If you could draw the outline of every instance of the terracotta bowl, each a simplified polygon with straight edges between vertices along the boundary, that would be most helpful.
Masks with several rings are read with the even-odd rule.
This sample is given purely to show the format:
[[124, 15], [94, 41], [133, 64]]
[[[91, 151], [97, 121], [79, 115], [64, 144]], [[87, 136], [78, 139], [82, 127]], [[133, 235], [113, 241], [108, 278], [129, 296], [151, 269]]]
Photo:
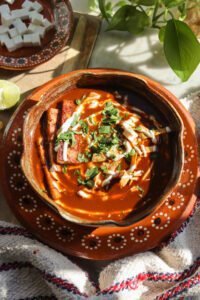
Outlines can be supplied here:
[[[41, 199], [53, 207], [65, 219], [79, 224], [91, 226], [104, 226], [108, 225], [117, 226], [127, 226], [133, 224], [146, 217], [161, 205], [168, 195], [177, 184], [183, 167], [184, 155], [182, 139], [183, 129], [182, 121], [178, 113], [172, 104], [175, 97], [163, 87], [157, 83], [143, 76], [122, 71], [116, 70], [96, 69], [98, 70], [82, 70], [72, 72], [60, 77], [60, 80], [56, 79], [54, 85], [42, 94], [39, 102], [30, 111], [25, 121], [23, 139], [24, 147], [24, 151], [21, 163], [24, 174], [33, 188], [39, 195]], [[86, 218], [81, 219], [64, 210], [53, 201], [48, 195], [43, 193], [39, 183], [34, 174], [34, 162], [32, 158], [32, 151], [34, 146], [34, 136], [37, 125], [43, 114], [49, 107], [58, 102], [61, 96], [68, 90], [76, 87], [105, 89], [109, 91], [114, 88], [123, 90], [132, 95], [130, 104], [135, 106], [150, 114], [154, 114], [161, 124], [171, 126], [172, 132], [167, 139], [163, 138], [162, 145], [166, 153], [170, 153], [170, 168], [168, 163], [166, 166], [165, 157], [160, 154], [155, 165], [155, 170], [151, 185], [147, 196], [123, 221], [117, 222], [111, 220], [107, 220], [92, 222]], [[164, 172], [168, 176], [161, 177]]]

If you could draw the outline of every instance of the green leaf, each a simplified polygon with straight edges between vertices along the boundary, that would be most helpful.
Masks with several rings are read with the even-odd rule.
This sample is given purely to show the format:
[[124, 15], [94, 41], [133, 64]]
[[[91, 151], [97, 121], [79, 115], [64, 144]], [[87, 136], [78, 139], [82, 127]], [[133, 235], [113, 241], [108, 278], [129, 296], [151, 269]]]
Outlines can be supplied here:
[[168, 8], [176, 7], [182, 4], [184, 4], [185, 0], [163, 0], [164, 5]]
[[153, 6], [155, 4], [156, 0], [139, 0], [137, 1], [136, 1], [138, 5], [149, 6]]
[[192, 31], [188, 26], [188, 25], [181, 21], [173, 19], [168, 21], [165, 32], [164, 45], [164, 50], [166, 58], [170, 66], [177, 75], [183, 81], [187, 81], [197, 67], [200, 62], [200, 45], [196, 37]]
[[137, 34], [143, 31], [145, 27], [149, 26], [149, 18], [145, 12], [139, 10], [135, 7], [130, 5], [126, 5], [122, 7], [114, 14], [114, 15], [109, 25], [108, 30], [113, 30], [128, 31], [133, 34]]
[[106, 7], [106, 0], [98, 0], [99, 6], [99, 8], [103, 17], [107, 20], [108, 23], [109, 21], [109, 17], [110, 17], [107, 12]]
[[159, 39], [162, 44], [164, 41], [165, 34], [166, 26], [164, 26], [160, 28], [159, 33]]

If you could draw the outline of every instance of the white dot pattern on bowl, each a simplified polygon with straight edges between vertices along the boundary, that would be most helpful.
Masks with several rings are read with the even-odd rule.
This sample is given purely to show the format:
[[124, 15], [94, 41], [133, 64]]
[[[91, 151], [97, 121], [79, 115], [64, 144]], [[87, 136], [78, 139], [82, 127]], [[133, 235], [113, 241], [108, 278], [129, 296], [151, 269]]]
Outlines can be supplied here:
[[27, 181], [23, 174], [19, 173], [12, 173], [14, 174], [10, 177], [9, 184], [10, 182], [10, 187], [14, 190], [20, 192], [24, 191], [28, 185]]
[[170, 196], [167, 198], [165, 203], [167, 207], [173, 211], [175, 211], [179, 209], [183, 206], [185, 202], [185, 198], [184, 197], [181, 193], [177, 192], [172, 192]]
[[135, 228], [131, 229], [130, 236], [131, 240], [135, 242], [136, 243], [143, 243], [147, 241], [149, 239], [150, 235], [150, 231], [147, 227], [141, 226], [136, 226]]
[[24, 196], [20, 197], [18, 201], [19, 201], [19, 205], [21, 209], [28, 213], [30, 213], [35, 212], [38, 206], [37, 203], [36, 199], [33, 196], [29, 195], [22, 195]]
[[163, 230], [169, 226], [170, 222], [170, 218], [168, 214], [163, 212], [159, 212], [154, 215], [153, 216], [151, 219], [151, 226], [157, 230]]
[[72, 242], [70, 241], [74, 240], [75, 232], [70, 226], [61, 226], [57, 229], [56, 230], [56, 234], [57, 238], [63, 242]]
[[48, 231], [53, 229], [55, 225], [55, 223], [54, 219], [50, 214], [47, 213], [39, 215], [36, 219], [36, 223], [38, 227], [45, 231]]
[[127, 240], [125, 236], [118, 233], [114, 234], [112, 234], [108, 236], [107, 242], [107, 246], [113, 250], [120, 250], [126, 247], [127, 243]]
[[101, 241], [100, 237], [97, 236], [93, 234], [88, 234], [90, 235], [86, 235], [82, 238], [81, 243], [82, 247], [86, 248], [84, 249], [92, 250], [96, 250], [100, 248], [101, 246]]

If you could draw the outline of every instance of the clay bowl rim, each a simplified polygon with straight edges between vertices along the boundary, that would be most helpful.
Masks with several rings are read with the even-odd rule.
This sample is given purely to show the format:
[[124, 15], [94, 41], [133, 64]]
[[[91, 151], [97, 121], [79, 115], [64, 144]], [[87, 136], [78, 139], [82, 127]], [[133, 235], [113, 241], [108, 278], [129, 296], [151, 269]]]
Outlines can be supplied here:
[[[84, 226], [90, 226], [94, 227], [105, 226], [129, 226], [143, 219], [162, 205], [168, 195], [170, 194], [177, 184], [180, 178], [182, 171], [184, 162], [183, 139], [183, 125], [182, 120], [178, 113], [176, 109], [171, 102], [178, 101], [178, 99], [161, 85], [145, 76], [128, 72], [115, 69], [89, 69], [87, 70], [77, 70], [60, 76], [54, 79], [43, 85], [34, 91], [31, 95], [27, 97], [27, 100], [33, 98], [35, 93], [39, 94], [42, 90], [39, 101], [32, 107], [27, 116], [24, 123], [23, 138], [24, 143], [24, 147], [22, 156], [21, 161], [21, 166], [24, 174], [31, 186], [45, 203], [49, 205], [52, 208], [62, 217], [68, 221]], [[167, 192], [162, 196], [160, 201], [154, 205], [152, 209], [147, 214], [140, 217], [136, 220], [122, 223], [111, 220], [96, 221], [92, 222], [88, 220], [77, 217], [66, 211], [60, 207], [58, 207], [52, 199], [42, 192], [40, 188], [36, 185], [34, 180], [29, 175], [29, 164], [27, 167], [27, 162], [26, 160], [27, 156], [26, 151], [28, 147], [27, 133], [31, 136], [29, 131], [27, 131], [32, 116], [41, 106], [45, 106], [44, 102], [49, 102], [44, 97], [48, 95], [49, 91], [54, 92], [66, 82], [72, 82], [69, 80], [73, 80], [77, 83], [76, 79], [80, 80], [81, 76], [88, 76], [100, 77], [108, 75], [118, 77], [120, 76], [125, 78], [126, 77], [141, 81], [150, 91], [158, 96], [164, 100], [177, 117], [180, 123], [180, 131], [178, 136], [178, 140], [180, 148], [180, 163], [178, 176]], [[40, 118], [44, 112], [48, 107], [43, 108]], [[180, 107], [182, 106], [180, 103]], [[192, 123], [193, 121], [191, 117]]]

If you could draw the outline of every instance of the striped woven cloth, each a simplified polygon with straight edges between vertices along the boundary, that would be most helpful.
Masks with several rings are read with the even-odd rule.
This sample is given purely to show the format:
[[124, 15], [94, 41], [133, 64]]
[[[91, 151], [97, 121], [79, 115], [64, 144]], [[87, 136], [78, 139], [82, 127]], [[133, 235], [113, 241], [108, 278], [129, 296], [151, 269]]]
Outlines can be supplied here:
[[[143, 253], [119, 260], [114, 262], [109, 265], [100, 273], [98, 285], [94, 285], [89, 279], [88, 274], [74, 264], [67, 258], [61, 254], [37, 241], [32, 235], [23, 228], [9, 224], [4, 222], [0, 222], [0, 300], [30, 300], [57, 299], [61, 300], [80, 299], [99, 300], [104, 299], [135, 300], [139, 299], [144, 300], [193, 299], [200, 299], [200, 255], [200, 198], [196, 204], [195, 208], [191, 215], [178, 231], [173, 234], [167, 243], [163, 244], [160, 250]], [[197, 123], [198, 130], [200, 128], [199, 116], [200, 114], [200, 94], [195, 94], [183, 100], [184, 105], [189, 109]]]

